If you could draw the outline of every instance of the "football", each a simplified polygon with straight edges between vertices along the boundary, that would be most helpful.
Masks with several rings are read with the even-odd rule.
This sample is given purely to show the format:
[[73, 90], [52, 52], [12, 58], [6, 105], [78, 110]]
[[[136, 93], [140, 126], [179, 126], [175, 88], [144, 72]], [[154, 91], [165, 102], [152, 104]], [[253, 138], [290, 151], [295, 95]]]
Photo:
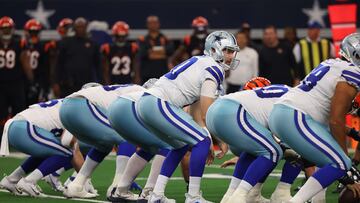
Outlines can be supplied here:
[[355, 198], [353, 192], [347, 188], [346, 188], [339, 194], [339, 198], [338, 203], [360, 203], [360, 199], [359, 197]]

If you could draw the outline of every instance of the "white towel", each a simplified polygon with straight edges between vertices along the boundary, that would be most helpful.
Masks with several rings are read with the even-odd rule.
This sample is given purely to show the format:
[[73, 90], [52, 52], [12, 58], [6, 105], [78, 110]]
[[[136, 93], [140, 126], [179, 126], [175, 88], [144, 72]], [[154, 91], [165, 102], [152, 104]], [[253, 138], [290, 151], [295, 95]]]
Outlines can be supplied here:
[[7, 156], [9, 155], [9, 151], [8, 136], [8, 131], [11, 124], [14, 120], [13, 119], [9, 119], [5, 124], [4, 127], [1, 143], [0, 152], [0, 156]]

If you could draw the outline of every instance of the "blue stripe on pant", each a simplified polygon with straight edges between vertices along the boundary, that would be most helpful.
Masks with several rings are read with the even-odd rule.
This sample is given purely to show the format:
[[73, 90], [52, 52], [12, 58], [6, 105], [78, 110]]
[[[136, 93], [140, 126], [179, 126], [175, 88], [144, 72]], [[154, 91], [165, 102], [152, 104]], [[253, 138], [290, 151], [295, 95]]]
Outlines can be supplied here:
[[277, 104], [274, 107], [271, 113], [269, 121], [269, 125], [272, 131], [279, 136], [281, 140], [287, 144], [298, 153], [306, 159], [320, 167], [322, 167], [330, 164], [334, 167], [344, 170], [351, 168], [351, 161], [333, 137], [326, 126], [314, 120], [309, 116], [285, 105]]
[[10, 145], [11, 145], [18, 150], [27, 154], [31, 155], [35, 157], [46, 157], [54, 155], [57, 155], [69, 157], [72, 156], [72, 151], [61, 144], [60, 140], [57, 139], [54, 134], [46, 130], [31, 124], [25, 120], [16, 120], [10, 125], [8, 133], [9, 141]]
[[60, 117], [61, 121], [67, 130], [68, 130], [81, 141], [88, 144], [93, 146], [100, 151], [106, 153], [111, 151], [113, 145], [121, 143], [125, 141], [115, 130], [111, 128], [110, 124], [106, 116], [107, 114], [106, 110], [99, 107], [90, 103], [87, 99], [83, 98], [65, 98], [60, 109]]
[[110, 123], [117, 132], [122, 135], [123, 138], [130, 142], [140, 146], [140, 147], [146, 151], [156, 154], [158, 150], [164, 148], [171, 149], [171, 146], [167, 144], [161, 140], [148, 130], [140, 120], [137, 115], [135, 106], [135, 102], [125, 98], [119, 98], [114, 101], [111, 105], [108, 110], [109, 118]]
[[162, 140], [172, 146], [176, 149], [180, 148], [188, 144], [192, 146], [203, 140], [207, 135], [206, 131], [197, 124], [190, 115], [186, 113], [180, 108], [174, 106], [152, 95], [147, 94], [141, 97], [137, 104], [137, 110], [140, 118], [152, 132]]
[[212, 104], [207, 112], [206, 121], [207, 126], [210, 132], [216, 135], [225, 142], [229, 144], [231, 149], [235, 150], [235, 153], [239, 154], [239, 152], [246, 152], [255, 156], [263, 156], [275, 163], [282, 158], [282, 151], [279, 145], [275, 141], [272, 136], [272, 133], [253, 118], [246, 111], [240, 104], [234, 101], [226, 99], [219, 99]]

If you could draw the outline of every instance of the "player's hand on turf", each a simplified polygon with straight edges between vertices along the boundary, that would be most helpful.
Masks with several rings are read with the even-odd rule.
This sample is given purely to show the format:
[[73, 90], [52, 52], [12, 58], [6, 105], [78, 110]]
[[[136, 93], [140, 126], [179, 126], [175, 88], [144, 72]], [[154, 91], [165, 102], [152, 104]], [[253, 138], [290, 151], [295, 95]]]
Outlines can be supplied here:
[[223, 168], [225, 168], [229, 166], [234, 165], [236, 164], [239, 158], [240, 157], [234, 157], [231, 159], [227, 160], [222, 163], [220, 167]]
[[229, 148], [227, 144], [223, 142], [219, 142], [221, 143], [218, 143], [220, 149], [220, 153], [219, 153], [215, 156], [219, 159], [223, 158], [226, 153], [228, 152]]
[[350, 184], [346, 186], [346, 187], [352, 191], [354, 195], [354, 198], [360, 197], [360, 184], [358, 183], [353, 183], [355, 184]]

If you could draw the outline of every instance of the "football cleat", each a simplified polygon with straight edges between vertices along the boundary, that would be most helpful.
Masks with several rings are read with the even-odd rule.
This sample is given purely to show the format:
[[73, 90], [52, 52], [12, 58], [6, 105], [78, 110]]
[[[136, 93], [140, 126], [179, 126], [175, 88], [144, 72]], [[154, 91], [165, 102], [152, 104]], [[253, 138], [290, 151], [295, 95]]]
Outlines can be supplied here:
[[235, 191], [230, 197], [226, 203], [233, 203], [246, 202], [247, 200], [247, 194], [249, 194], [241, 190], [237, 189]]
[[60, 178], [51, 174], [48, 174], [50, 175], [44, 177], [43, 180], [50, 185], [53, 190], [56, 191], [62, 192], [64, 191], [64, 187], [59, 179]]
[[108, 196], [108, 200], [112, 202], [137, 202], [138, 198], [138, 195], [131, 192], [127, 190], [122, 190], [121, 192], [118, 188], [109, 198]]
[[137, 203], [147, 203], [149, 199], [150, 195], [150, 194], [153, 190], [153, 188], [149, 188], [151, 187], [147, 188], [144, 188], [139, 196], [138, 201], [137, 199]]
[[185, 193], [185, 198], [186, 196], [185, 203], [213, 203], [210, 201], [205, 200], [202, 196], [202, 194], [195, 196], [193, 196], [187, 193]]
[[85, 190], [86, 191], [97, 196], [99, 196], [98, 192], [94, 187], [90, 178], [85, 182], [84, 188]]
[[32, 197], [41, 197], [45, 196], [42, 192], [41, 188], [36, 184], [32, 183], [28, 181], [24, 178], [23, 178], [17, 183], [16, 188], [19, 193], [25, 193], [31, 196]]
[[9, 176], [5, 176], [0, 182], [0, 189], [5, 189], [9, 191], [11, 193], [18, 196], [27, 196], [27, 194], [25, 193], [23, 193], [17, 190], [16, 187], [17, 182], [16, 181], [12, 181], [7, 177]]
[[150, 194], [149, 198], [148, 203], [176, 203], [176, 200], [172, 199], [168, 199], [166, 196], [162, 195], [158, 195], [153, 192], [150, 192]]
[[67, 188], [65, 188], [64, 193], [63, 191], [64, 196], [71, 198], [93, 198], [97, 197], [97, 194], [93, 194], [89, 192], [86, 191], [84, 186], [82, 185], [77, 184], [77, 183], [72, 182], [68, 184]]

